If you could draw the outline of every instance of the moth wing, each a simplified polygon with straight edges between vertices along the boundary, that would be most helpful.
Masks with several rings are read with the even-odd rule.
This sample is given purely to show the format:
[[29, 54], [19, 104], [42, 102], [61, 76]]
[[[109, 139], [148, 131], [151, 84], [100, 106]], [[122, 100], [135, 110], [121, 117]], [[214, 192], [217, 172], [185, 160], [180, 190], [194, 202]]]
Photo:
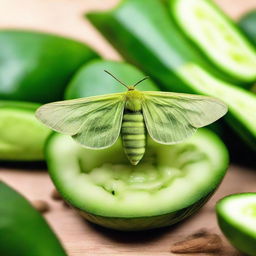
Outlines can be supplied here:
[[144, 96], [142, 103], [142, 110], [148, 132], [151, 137], [156, 141], [163, 144], [171, 144], [179, 142], [191, 136], [197, 129], [197, 128], [205, 126], [215, 121], [223, 116], [227, 111], [227, 106], [221, 101], [217, 99], [205, 96], [194, 95], [178, 93], [158, 92], [143, 92]]
[[54, 130], [71, 136], [79, 143], [88, 148], [92, 148], [99, 149], [108, 147], [114, 144], [120, 133], [121, 126], [125, 102], [124, 93], [116, 93], [107, 95], [84, 98], [79, 99], [62, 101], [46, 104], [39, 108], [36, 113], [37, 118], [49, 127]]

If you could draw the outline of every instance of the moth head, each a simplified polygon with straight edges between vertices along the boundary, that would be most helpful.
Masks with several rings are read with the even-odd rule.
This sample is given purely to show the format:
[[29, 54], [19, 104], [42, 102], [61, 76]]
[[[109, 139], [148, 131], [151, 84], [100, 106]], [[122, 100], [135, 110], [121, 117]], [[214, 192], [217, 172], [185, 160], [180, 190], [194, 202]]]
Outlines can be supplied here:
[[127, 85], [112, 74], [108, 71], [106, 70], [104, 70], [105, 72], [111, 76], [121, 84], [127, 88], [129, 92], [130, 91], [136, 90], [135, 89], [135, 87], [139, 84], [145, 80], [149, 78], [149, 76], [147, 76], [143, 78], [137, 82], [133, 85]]

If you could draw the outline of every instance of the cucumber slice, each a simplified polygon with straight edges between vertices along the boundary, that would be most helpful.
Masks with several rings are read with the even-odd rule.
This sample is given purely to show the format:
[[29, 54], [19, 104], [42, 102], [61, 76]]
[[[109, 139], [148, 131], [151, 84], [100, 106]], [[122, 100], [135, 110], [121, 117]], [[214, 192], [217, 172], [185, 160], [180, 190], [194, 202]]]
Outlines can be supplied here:
[[[147, 74], [159, 82], [159, 86], [164, 90], [191, 93], [203, 94], [219, 98], [229, 105], [229, 112], [226, 116], [231, 128], [235, 130], [240, 137], [253, 149], [256, 150], [256, 115], [256, 97], [251, 93], [222, 80], [218, 77], [214, 75], [207, 65], [203, 64], [200, 57], [192, 46], [185, 39], [170, 18], [166, 10], [158, 0], [147, 0], [147, 4], [142, 0], [123, 0], [115, 9], [106, 12], [86, 14], [89, 19], [127, 60], [138, 66]], [[133, 17], [131, 20], [131, 12]]]
[[219, 225], [221, 229], [224, 234], [235, 247], [242, 252], [248, 255], [252, 256], [256, 256], [256, 193], [243, 193], [241, 194], [234, 194], [226, 197], [217, 202], [216, 209], [217, 216]]
[[239, 20], [238, 25], [242, 30], [248, 37], [255, 46], [256, 46], [256, 28], [255, 30], [256, 24], [256, 9], [252, 11], [251, 11], [243, 16], [243, 17]]
[[182, 30], [200, 49], [211, 61], [223, 71], [242, 82], [252, 82], [256, 80], [256, 50], [239, 30], [237, 26], [210, 0], [175, 0], [171, 2], [171, 13], [177, 23]]
[[[104, 72], [104, 70], [110, 71], [112, 73], [127, 84], [133, 84], [137, 81], [146, 76], [142, 72], [135, 67], [127, 63], [123, 62], [112, 61], [104, 60], [94, 60], [82, 66], [71, 81], [66, 90], [65, 94], [65, 98], [68, 99], [86, 97], [114, 93], [124, 92], [128, 90], [124, 86], [120, 86], [115, 80]], [[149, 79], [140, 84], [140, 90], [144, 90], [153, 91], [158, 90], [158, 87]]]
[[5, 256], [67, 256], [62, 246], [51, 229], [38, 211], [34, 209], [26, 199], [6, 184], [0, 181], [0, 251], [0, 255]]
[[256, 152], [256, 95], [251, 92], [241, 88], [232, 85], [218, 79], [212, 76], [200, 67], [194, 64], [189, 64], [184, 66], [178, 71], [185, 81], [193, 86], [194, 91], [200, 94], [204, 94], [212, 96], [216, 96], [227, 104], [229, 109], [229, 113], [225, 118], [229, 124], [231, 128], [235, 130], [247, 144], [252, 149]]
[[98, 58], [97, 54], [84, 44], [73, 40], [49, 34], [29, 31], [4, 30], [0, 32], [0, 99], [8, 100], [37, 102], [44, 103], [63, 99], [64, 90], [70, 79], [77, 69], [86, 62], [94, 58]]
[[38, 104], [22, 102], [4, 101], [0, 101], [0, 160], [17, 161], [36, 161], [43, 160], [44, 158], [43, 150], [46, 139], [50, 133], [50, 130], [43, 125], [35, 118], [34, 114], [35, 110], [41, 105]]
[[209, 131], [201, 129], [194, 137], [181, 144], [169, 146], [158, 144], [149, 139], [146, 154], [139, 166], [131, 166], [123, 152], [120, 140], [113, 146], [105, 150], [92, 150], [83, 148], [76, 143], [68, 136], [54, 133], [50, 138], [46, 147], [46, 153], [47, 163], [50, 175], [55, 185], [63, 197], [72, 205], [88, 220], [103, 226], [120, 230], [137, 230], [157, 228], [174, 224], [196, 212], [208, 199], [213, 193], [220, 183], [225, 174], [228, 163], [228, 156], [226, 148], [216, 135]]

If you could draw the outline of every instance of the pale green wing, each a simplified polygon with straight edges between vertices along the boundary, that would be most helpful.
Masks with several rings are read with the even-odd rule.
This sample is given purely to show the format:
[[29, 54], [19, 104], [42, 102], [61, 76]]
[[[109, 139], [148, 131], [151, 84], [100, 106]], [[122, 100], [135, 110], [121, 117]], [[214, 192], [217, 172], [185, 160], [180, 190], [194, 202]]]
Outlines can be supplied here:
[[76, 141], [86, 147], [91, 148], [99, 149], [108, 147], [114, 144], [120, 133], [121, 126], [125, 102], [125, 93], [116, 93], [107, 95], [84, 98], [79, 99], [62, 101], [46, 104], [39, 108], [36, 113], [36, 117], [53, 130], [72, 136]]
[[205, 126], [215, 121], [223, 116], [227, 111], [227, 107], [224, 103], [217, 99], [205, 96], [192, 95], [179, 93], [157, 92], [143, 92], [142, 110], [148, 132], [151, 137], [156, 141], [163, 144], [171, 144], [179, 142], [191, 136], [197, 129], [197, 128]]

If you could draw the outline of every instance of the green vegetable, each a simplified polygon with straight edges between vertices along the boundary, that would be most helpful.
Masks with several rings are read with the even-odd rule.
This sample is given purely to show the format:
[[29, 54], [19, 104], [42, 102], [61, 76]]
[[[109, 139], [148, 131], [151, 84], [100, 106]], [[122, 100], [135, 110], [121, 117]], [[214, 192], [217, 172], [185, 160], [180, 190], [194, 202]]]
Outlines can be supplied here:
[[67, 256], [57, 238], [44, 219], [37, 210], [34, 209], [26, 199], [6, 184], [0, 181], [0, 255], [7, 256]]
[[17, 161], [35, 161], [44, 159], [43, 151], [44, 143], [50, 132], [50, 130], [43, 125], [35, 118], [34, 114], [35, 110], [41, 105], [32, 103], [9, 101], [0, 101], [0, 160]]
[[38, 102], [43, 103], [63, 99], [64, 89], [72, 76], [78, 68], [86, 62], [98, 56], [85, 45], [79, 42], [53, 35], [27, 31], [19, 31], [7, 30], [5, 31], [0, 31], [0, 99]]
[[[135, 67], [127, 63], [123, 62], [112, 61], [104, 60], [93, 60], [81, 67], [78, 71], [74, 76], [68, 86], [65, 93], [65, 99], [71, 99], [78, 98], [101, 95], [111, 93], [117, 93], [124, 92], [127, 90], [124, 86], [120, 86], [116, 81], [104, 72], [105, 69], [116, 75], [120, 80], [125, 82], [130, 85], [145, 77], [145, 74]], [[144, 90], [153, 91], [159, 90], [157, 86], [149, 79], [139, 85], [140, 90]]]
[[239, 21], [238, 24], [239, 26], [252, 42], [255, 46], [256, 44], [256, 28], [255, 30], [256, 24], [256, 9], [254, 10], [253, 10], [243, 16], [242, 17]]
[[201, 129], [194, 136], [185, 142], [169, 146], [158, 144], [150, 140], [148, 142], [148, 149], [141, 163], [137, 166], [131, 166], [122, 150], [121, 140], [106, 150], [92, 150], [81, 147], [68, 136], [56, 133], [51, 136], [46, 146], [47, 163], [50, 175], [55, 185], [62, 196], [88, 220], [103, 226], [120, 230], [139, 230], [156, 228], [171, 225], [178, 222], [194, 213], [208, 200], [220, 183], [225, 174], [228, 163], [228, 155], [225, 147], [216, 135], [209, 131]]
[[252, 256], [256, 256], [256, 199], [256, 193], [244, 193], [240, 194], [234, 194], [226, 197], [217, 202], [216, 209], [217, 216], [219, 225], [221, 229], [224, 234], [232, 244], [236, 248], [247, 255]]
[[256, 80], [256, 50], [233, 22], [210, 0], [172, 0], [170, 6], [171, 14], [180, 28], [186, 35], [207, 57], [214, 64], [222, 71], [241, 82], [252, 82]]
[[87, 14], [89, 19], [117, 49], [126, 59], [140, 67], [147, 74], [155, 78], [163, 90], [203, 94], [219, 98], [225, 102], [229, 107], [229, 113], [227, 116], [227, 120], [232, 128], [236, 130], [241, 137], [256, 151], [256, 117], [251, 113], [256, 113], [256, 95], [219, 79], [209, 72], [209, 68], [203, 64], [200, 58], [191, 46], [179, 32], [172, 22], [167, 12], [158, 0], [148, 0], [146, 6], [143, 0], [123, 0], [116, 8], [108, 12]]

